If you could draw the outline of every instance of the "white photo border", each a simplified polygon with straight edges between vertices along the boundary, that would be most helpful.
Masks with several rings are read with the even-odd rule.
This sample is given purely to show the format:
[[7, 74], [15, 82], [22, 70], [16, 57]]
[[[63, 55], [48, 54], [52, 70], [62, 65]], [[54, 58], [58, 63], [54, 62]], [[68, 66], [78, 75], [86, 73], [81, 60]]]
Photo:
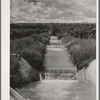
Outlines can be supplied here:
[[[1, 0], [1, 100], [10, 100], [10, 0]], [[99, 0], [96, 0], [96, 51], [97, 63], [96, 67], [97, 65], [96, 70], [96, 100], [99, 100]]]

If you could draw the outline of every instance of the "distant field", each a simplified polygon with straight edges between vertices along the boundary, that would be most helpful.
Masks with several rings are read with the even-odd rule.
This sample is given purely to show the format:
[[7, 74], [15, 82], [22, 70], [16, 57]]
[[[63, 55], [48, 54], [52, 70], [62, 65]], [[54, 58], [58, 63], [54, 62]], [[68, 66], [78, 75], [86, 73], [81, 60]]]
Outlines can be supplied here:
[[46, 33], [44, 32], [48, 33], [47, 32], [52, 35], [57, 35], [60, 39], [63, 36], [69, 35], [73, 36], [77, 38], [96, 38], [96, 24], [94, 23], [68, 23], [70, 24], [66, 23], [68, 24], [64, 23], [23, 23], [25, 24], [21, 23], [17, 23], [13, 24], [13, 22], [10, 26], [10, 30], [11, 28], [10, 33], [11, 39], [20, 38], [26, 37], [36, 33], [37, 34]]

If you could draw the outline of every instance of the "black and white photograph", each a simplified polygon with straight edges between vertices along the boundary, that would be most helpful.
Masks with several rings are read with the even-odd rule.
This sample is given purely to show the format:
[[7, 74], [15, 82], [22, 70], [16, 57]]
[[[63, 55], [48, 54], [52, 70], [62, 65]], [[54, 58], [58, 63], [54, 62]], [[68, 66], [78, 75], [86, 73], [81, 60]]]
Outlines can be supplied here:
[[9, 23], [9, 49], [10, 49], [8, 54], [9, 56], [9, 100], [97, 100], [97, 83], [98, 79], [97, 75], [98, 71], [97, 58], [97, 19], [97, 0], [10, 0], [9, 13], [9, 18], [10, 16]]

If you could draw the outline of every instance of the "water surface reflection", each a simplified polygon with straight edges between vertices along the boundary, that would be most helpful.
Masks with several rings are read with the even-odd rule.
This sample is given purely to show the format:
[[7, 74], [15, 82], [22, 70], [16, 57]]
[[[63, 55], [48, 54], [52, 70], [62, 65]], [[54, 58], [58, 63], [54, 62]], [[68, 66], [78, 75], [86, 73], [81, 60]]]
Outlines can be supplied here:
[[87, 83], [79, 82], [76, 80], [45, 80], [38, 82], [29, 84], [28, 86], [27, 84], [24, 88], [18, 89], [17, 88], [17, 93], [18, 91], [20, 95], [21, 94], [24, 98], [31, 100], [96, 100], [95, 97], [95, 86], [91, 85]]

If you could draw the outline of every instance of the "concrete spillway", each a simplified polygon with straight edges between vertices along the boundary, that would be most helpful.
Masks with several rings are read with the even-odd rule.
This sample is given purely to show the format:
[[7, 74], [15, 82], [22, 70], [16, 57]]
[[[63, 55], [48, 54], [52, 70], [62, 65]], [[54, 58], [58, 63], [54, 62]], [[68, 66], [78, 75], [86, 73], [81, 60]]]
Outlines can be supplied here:
[[70, 61], [70, 56], [67, 52], [65, 47], [61, 42], [61, 41], [57, 39], [57, 37], [52, 36], [50, 41], [50, 45], [47, 46], [47, 50], [48, 50], [47, 54], [45, 56], [45, 61], [44, 65], [46, 68], [47, 69], [69, 69], [67, 68], [71, 69], [69, 68], [74, 69], [75, 69], [75, 68], [71, 62]]

